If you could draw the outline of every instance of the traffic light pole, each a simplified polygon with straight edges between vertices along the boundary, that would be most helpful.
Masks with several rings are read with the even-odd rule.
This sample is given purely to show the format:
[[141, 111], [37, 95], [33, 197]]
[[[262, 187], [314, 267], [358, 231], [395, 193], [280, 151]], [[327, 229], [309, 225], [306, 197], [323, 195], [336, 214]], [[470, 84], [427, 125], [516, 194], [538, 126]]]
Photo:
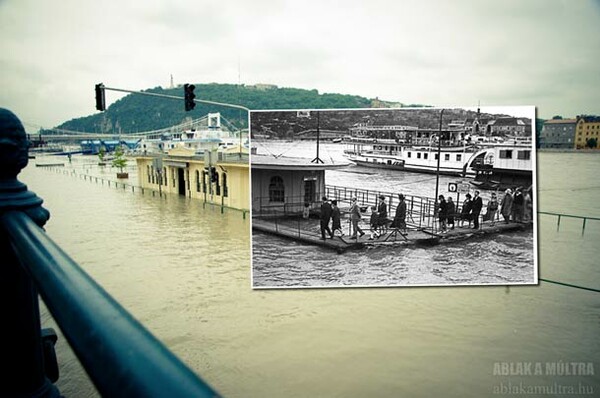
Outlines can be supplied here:
[[[129, 90], [108, 87], [104, 86], [104, 90], [136, 94], [156, 97], [172, 99], [177, 100], [185, 100], [184, 97], [146, 92]], [[250, 112], [250, 109], [244, 106], [218, 102], [212, 101], [194, 99], [193, 101], [196, 103], [201, 103], [214, 105], [228, 107], [245, 110], [246, 112]]]

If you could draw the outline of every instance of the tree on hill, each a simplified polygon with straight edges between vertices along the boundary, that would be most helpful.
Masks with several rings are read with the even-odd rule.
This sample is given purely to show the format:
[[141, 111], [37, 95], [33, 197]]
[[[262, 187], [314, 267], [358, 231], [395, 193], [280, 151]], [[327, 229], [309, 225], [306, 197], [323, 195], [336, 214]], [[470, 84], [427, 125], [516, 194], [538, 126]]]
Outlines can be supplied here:
[[[134, 94], [129, 94], [110, 105], [105, 112], [74, 119], [61, 124], [58, 128], [79, 131], [117, 133], [115, 126], [119, 126], [123, 134], [155, 130], [177, 125], [187, 117], [198, 119], [209, 113], [218, 112], [236, 128], [247, 128], [247, 114], [243, 110], [208, 104], [198, 103], [192, 111], [186, 112], [184, 108], [183, 88], [164, 89], [159, 86], [145, 91], [153, 93], [182, 97], [181, 101]], [[195, 99], [241, 105], [253, 110], [268, 109], [308, 109], [341, 108], [369, 108], [371, 100], [360, 96], [325, 93], [321, 94], [316, 90], [309, 90], [294, 88], [278, 88], [260, 89], [255, 86], [210, 83], [212, 84], [195, 84]]]

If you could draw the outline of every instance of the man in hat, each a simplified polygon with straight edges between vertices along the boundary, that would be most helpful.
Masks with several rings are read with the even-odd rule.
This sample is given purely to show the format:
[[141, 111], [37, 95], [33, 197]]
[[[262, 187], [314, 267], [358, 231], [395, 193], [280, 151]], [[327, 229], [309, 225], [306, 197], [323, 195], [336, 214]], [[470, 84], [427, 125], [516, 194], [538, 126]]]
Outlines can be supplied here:
[[517, 187], [513, 196], [512, 213], [512, 218], [514, 222], [522, 222], [523, 216], [524, 198], [521, 189], [521, 187]]
[[352, 234], [350, 238], [357, 238], [357, 233], [360, 233], [361, 238], [365, 234], [359, 226], [358, 224], [361, 219], [361, 213], [360, 208], [357, 202], [357, 198], [353, 197], [351, 200], [351, 204], [350, 213], [352, 228]]
[[332, 215], [332, 208], [326, 196], [322, 196], [322, 202], [320, 214], [320, 230], [322, 235], [321, 239], [324, 240], [326, 239], [325, 232], [329, 233], [330, 238], [333, 238], [333, 233], [329, 227], [329, 223]]
[[378, 219], [378, 226], [382, 228], [384, 230], [386, 229], [387, 219], [387, 204], [385, 201], [385, 196], [380, 194], [379, 198], [379, 202], [377, 207]]
[[447, 218], [448, 214], [447, 209], [447, 203], [444, 196], [443, 195], [439, 195], [438, 200], [438, 213], [439, 225], [440, 233], [447, 233]]
[[487, 212], [485, 216], [484, 215], [485, 220], [489, 220], [491, 226], [495, 226], [495, 220], [498, 208], [498, 205], [497, 196], [495, 192], [491, 193], [491, 197], [487, 205]]
[[483, 203], [482, 199], [479, 195], [480, 193], [477, 189], [474, 194], [474, 197], [472, 203], [472, 210], [473, 229], [479, 229], [479, 217], [482, 209]]

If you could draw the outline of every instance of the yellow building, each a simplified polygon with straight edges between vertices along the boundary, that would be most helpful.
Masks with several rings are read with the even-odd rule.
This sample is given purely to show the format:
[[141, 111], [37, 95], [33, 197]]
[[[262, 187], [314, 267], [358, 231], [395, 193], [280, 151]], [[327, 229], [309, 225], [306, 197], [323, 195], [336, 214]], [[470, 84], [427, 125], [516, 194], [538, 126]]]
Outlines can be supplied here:
[[182, 147], [177, 147], [164, 154], [150, 154], [136, 157], [139, 183], [142, 188], [173, 194], [177, 194], [200, 200], [211, 204], [243, 211], [249, 211], [250, 205], [250, 187], [248, 153], [245, 148], [233, 147], [223, 150], [218, 150], [207, 151], [201, 155], [196, 154], [194, 149]]
[[600, 135], [600, 116], [593, 116], [583, 115], [581, 116], [577, 116], [577, 120], [575, 134], [575, 149], [582, 149], [586, 148], [599, 149], [598, 143]]

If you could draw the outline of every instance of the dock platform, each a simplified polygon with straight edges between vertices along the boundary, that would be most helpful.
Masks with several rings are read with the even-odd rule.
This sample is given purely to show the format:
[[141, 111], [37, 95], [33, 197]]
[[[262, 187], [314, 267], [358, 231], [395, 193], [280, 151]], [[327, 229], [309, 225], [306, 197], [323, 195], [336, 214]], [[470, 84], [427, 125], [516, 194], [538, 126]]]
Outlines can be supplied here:
[[513, 222], [507, 223], [503, 221], [492, 224], [488, 222], [480, 223], [479, 230], [467, 227], [456, 227], [444, 233], [438, 233], [416, 228], [409, 225], [406, 234], [396, 229], [389, 229], [377, 238], [371, 239], [368, 228], [363, 228], [365, 232], [363, 236], [352, 239], [347, 233], [343, 236], [336, 236], [322, 240], [321, 238], [319, 221], [314, 219], [283, 218], [271, 219], [253, 218], [251, 227], [255, 230], [304, 243], [319, 246], [334, 250], [340, 254], [350, 250], [358, 250], [367, 247], [390, 246], [394, 247], [407, 246], [428, 246], [457, 241], [483, 236], [515, 231], [520, 231], [532, 228], [533, 222]]

